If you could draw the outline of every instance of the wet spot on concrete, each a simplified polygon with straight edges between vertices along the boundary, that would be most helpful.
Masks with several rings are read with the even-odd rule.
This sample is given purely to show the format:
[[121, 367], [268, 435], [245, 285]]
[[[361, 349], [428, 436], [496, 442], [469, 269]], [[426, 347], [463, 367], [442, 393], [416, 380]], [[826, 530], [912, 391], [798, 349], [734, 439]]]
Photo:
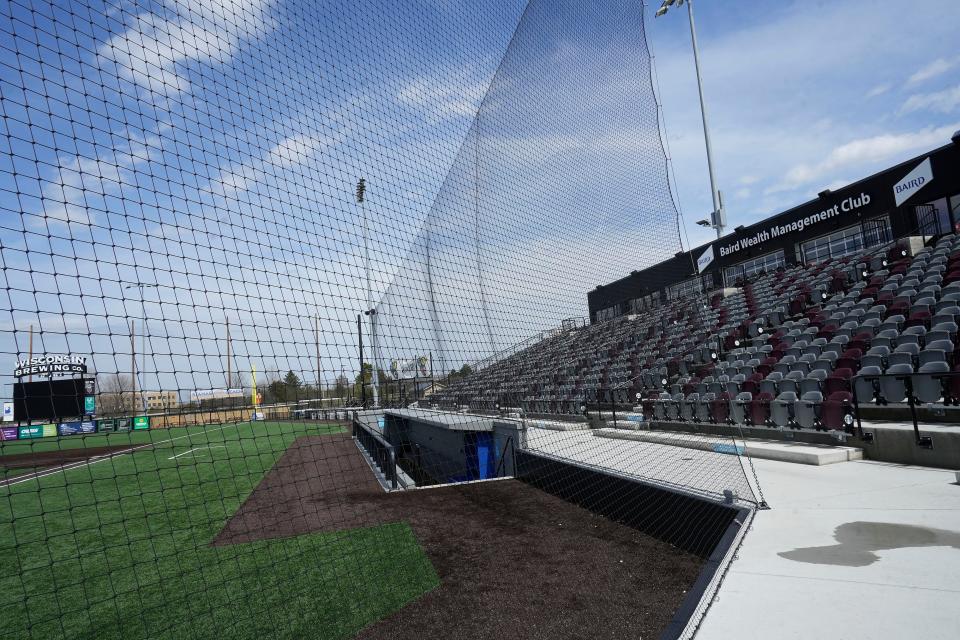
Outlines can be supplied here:
[[800, 548], [777, 554], [792, 561], [816, 564], [833, 565], [857, 567], [870, 565], [880, 559], [876, 551], [915, 547], [946, 546], [960, 550], [960, 532], [911, 525], [877, 522], [865, 522], [860, 521], [842, 524], [835, 529], [834, 537], [838, 544], [825, 546]]

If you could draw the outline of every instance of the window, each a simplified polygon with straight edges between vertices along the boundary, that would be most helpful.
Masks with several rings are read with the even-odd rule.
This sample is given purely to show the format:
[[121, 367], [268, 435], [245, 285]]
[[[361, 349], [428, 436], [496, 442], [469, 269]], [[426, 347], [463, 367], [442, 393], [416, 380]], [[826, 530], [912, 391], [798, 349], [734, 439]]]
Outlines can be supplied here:
[[692, 295], [700, 295], [704, 293], [709, 289], [711, 282], [709, 274], [701, 276], [696, 276], [667, 288], [667, 300], [673, 300]]
[[608, 320], [620, 315], [619, 304], [618, 304], [597, 311], [596, 318], [597, 322]]
[[802, 260], [807, 263], [818, 262], [841, 257], [860, 252], [866, 248], [882, 245], [893, 240], [888, 217], [884, 217], [868, 220], [861, 224], [836, 231], [832, 233], [806, 242], [801, 245]]
[[748, 260], [724, 269], [724, 280], [727, 286], [732, 286], [739, 280], [749, 278], [755, 275], [772, 271], [785, 265], [785, 259], [783, 250], [779, 250], [771, 253]]

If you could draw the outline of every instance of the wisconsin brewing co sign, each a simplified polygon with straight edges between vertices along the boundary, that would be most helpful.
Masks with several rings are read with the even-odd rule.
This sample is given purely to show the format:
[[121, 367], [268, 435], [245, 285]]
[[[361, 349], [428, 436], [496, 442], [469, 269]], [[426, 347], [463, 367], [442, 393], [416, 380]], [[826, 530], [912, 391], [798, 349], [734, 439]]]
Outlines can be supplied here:
[[14, 373], [14, 377], [20, 378], [33, 375], [48, 375], [85, 374], [87, 370], [86, 357], [71, 355], [49, 355], [23, 360], [18, 360]]

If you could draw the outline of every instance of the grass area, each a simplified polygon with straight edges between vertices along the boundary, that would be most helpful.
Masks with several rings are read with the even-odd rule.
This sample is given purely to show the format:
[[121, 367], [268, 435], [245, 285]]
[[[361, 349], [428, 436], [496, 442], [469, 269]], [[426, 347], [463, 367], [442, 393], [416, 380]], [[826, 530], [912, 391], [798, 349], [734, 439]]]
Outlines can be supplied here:
[[[212, 431], [234, 428], [236, 425], [213, 424], [122, 432], [108, 432], [57, 437], [0, 441], [0, 456], [70, 449], [147, 444], [187, 436], [196, 436]], [[266, 429], [286, 428], [282, 425], [296, 425], [319, 428], [339, 427], [340, 423], [332, 422], [274, 421], [258, 423]]]
[[[345, 638], [436, 586], [437, 576], [408, 526], [402, 523], [346, 532], [318, 534], [213, 548], [208, 544], [279, 457], [298, 436], [337, 433], [341, 427], [302, 422], [260, 422], [103, 435], [110, 445], [115, 435], [158, 443], [152, 448], [0, 489], [0, 637], [23, 638], [264, 638]], [[195, 447], [198, 451], [170, 459]]]

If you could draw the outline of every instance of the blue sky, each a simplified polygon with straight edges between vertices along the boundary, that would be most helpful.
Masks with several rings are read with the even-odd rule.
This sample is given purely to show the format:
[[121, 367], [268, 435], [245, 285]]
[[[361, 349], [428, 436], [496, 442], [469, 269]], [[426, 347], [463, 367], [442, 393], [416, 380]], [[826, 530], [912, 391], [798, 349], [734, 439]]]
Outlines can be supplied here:
[[[233, 325], [235, 369], [295, 370], [315, 379], [314, 329], [320, 322], [323, 378], [356, 368], [354, 317], [364, 305], [362, 214], [351, 195], [358, 176], [368, 178], [374, 298], [387, 293], [387, 307], [422, 285], [416, 266], [390, 288], [409, 251], [422, 247], [424, 226], [441, 196], [463, 201], [474, 183], [448, 168], [458, 159], [467, 171], [472, 141], [485, 150], [483, 226], [488, 250], [500, 252], [484, 276], [504, 299], [493, 318], [496, 349], [585, 311], [587, 290], [671, 254], [678, 248], [663, 187], [661, 157], [651, 135], [656, 115], [644, 99], [646, 76], [637, 3], [613, 0], [605, 20], [571, 0], [558, 21], [543, 13], [514, 35], [525, 2], [233, 0], [22, 2], [0, 8], [0, 232], [4, 315], [0, 319], [1, 376], [25, 350], [27, 326], [39, 328], [34, 352], [91, 354], [97, 371], [129, 370], [128, 320], [146, 315], [151, 321], [147, 386], [186, 389], [223, 386], [226, 319]], [[916, 6], [887, 1], [748, 3], [697, 0], [698, 31], [720, 183], [732, 225], [748, 223], [808, 199], [824, 187], [847, 182], [946, 142], [960, 120], [960, 64], [956, 44], [957, 4], [939, 0]], [[646, 17], [681, 205], [695, 245], [710, 236], [692, 223], [710, 210], [710, 199], [685, 10], [653, 21], [652, 4]], [[451, 270], [472, 270], [469, 232], [474, 210], [453, 208], [447, 217]], [[432, 341], [422, 316], [389, 326], [401, 347], [386, 356], [413, 357]], [[451, 279], [436, 284], [450, 292], [453, 309], [475, 325], [478, 285]], [[490, 346], [484, 331], [457, 334], [458, 357], [481, 357]], [[473, 128], [477, 108], [499, 67], [502, 81], [485, 106], [487, 128]], [[500, 62], [512, 39], [522, 46], [505, 72]], [[562, 75], [537, 78], [540, 67]], [[133, 283], [156, 285], [140, 293]]]
[[[944, 144], [960, 126], [960, 2], [940, 0], [915, 3], [892, 0], [733, 2], [696, 0], [695, 15], [719, 187], [724, 193], [730, 227], [752, 222], [813, 198], [824, 188], [842, 185]], [[655, 58], [681, 204], [694, 245], [710, 240], [712, 232], [691, 224], [712, 210], [686, 7], [655, 20], [648, 16], [650, 42]]]

